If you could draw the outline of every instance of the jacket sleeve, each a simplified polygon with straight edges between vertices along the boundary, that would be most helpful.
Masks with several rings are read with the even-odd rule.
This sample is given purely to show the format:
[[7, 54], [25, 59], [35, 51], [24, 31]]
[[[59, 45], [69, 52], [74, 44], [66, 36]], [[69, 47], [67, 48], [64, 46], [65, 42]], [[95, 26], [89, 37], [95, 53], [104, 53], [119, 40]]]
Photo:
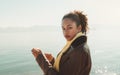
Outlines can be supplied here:
[[[41, 69], [43, 70], [44, 74], [45, 75], [58, 75], [58, 72], [54, 69], [52, 65], [47, 59], [44, 55], [44, 54], [41, 53], [41, 55], [40, 53], [36, 59], [37, 62]], [[52, 62], [54, 61], [53, 59]]]

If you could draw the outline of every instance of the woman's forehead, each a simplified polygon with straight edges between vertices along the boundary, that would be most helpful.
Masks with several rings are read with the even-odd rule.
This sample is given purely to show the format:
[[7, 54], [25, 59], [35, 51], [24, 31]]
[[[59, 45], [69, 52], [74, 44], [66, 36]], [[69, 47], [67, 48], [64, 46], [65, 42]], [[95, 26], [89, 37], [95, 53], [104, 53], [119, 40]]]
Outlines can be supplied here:
[[67, 18], [63, 20], [62, 21], [62, 26], [67, 25], [67, 26], [72, 24], [74, 21], [70, 20], [72, 19]]
[[63, 22], [72, 22], [72, 20], [68, 18], [66, 18], [61, 21]]

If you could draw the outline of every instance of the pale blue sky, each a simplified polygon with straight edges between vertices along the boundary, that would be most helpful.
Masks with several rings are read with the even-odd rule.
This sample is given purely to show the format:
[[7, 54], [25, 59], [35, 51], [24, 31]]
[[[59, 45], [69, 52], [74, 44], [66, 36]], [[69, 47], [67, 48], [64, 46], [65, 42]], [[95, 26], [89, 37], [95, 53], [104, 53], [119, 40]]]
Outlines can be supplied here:
[[17, 26], [25, 26], [42, 25], [59, 25], [61, 24], [61, 20], [64, 14], [65, 14], [71, 11], [76, 10], [81, 10], [85, 12], [88, 16], [89, 22], [90, 25], [97, 24], [115, 25], [119, 25], [120, 23], [120, 0], [0, 0], [0, 27]]

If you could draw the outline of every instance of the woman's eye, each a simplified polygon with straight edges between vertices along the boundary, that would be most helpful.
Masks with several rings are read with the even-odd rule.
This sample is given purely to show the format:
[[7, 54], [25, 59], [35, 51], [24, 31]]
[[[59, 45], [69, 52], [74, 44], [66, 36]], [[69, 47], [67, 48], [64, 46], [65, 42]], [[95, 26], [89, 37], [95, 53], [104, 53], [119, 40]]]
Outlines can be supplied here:
[[62, 28], [62, 30], [65, 30], [65, 28]]
[[72, 27], [67, 27], [70, 29], [72, 29]]

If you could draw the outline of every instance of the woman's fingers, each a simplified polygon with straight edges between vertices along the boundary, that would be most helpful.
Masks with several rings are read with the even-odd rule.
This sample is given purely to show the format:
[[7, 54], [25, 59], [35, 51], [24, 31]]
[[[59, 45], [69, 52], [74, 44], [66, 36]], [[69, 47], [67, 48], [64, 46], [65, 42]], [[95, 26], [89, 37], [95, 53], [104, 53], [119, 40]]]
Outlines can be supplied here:
[[49, 61], [52, 61], [53, 57], [52, 54], [45, 53], [45, 55]]
[[32, 53], [36, 59], [37, 56], [37, 53]]
[[52, 54], [45, 53], [45, 55], [49, 57], [50, 56], [52, 56]]
[[33, 47], [32, 52], [35, 52], [40, 53], [42, 51], [38, 48], [34, 48]]
[[[33, 55], [34, 55], [34, 56], [36, 59], [38, 55], [42, 53], [40, 49], [38, 48], [34, 48], [31, 50]], [[52, 54], [46, 53], [45, 54], [46, 58], [51, 62], [53, 58]]]
[[32, 53], [36, 58], [41, 52], [42, 51], [38, 48], [34, 48], [30, 51], [32, 51]]

